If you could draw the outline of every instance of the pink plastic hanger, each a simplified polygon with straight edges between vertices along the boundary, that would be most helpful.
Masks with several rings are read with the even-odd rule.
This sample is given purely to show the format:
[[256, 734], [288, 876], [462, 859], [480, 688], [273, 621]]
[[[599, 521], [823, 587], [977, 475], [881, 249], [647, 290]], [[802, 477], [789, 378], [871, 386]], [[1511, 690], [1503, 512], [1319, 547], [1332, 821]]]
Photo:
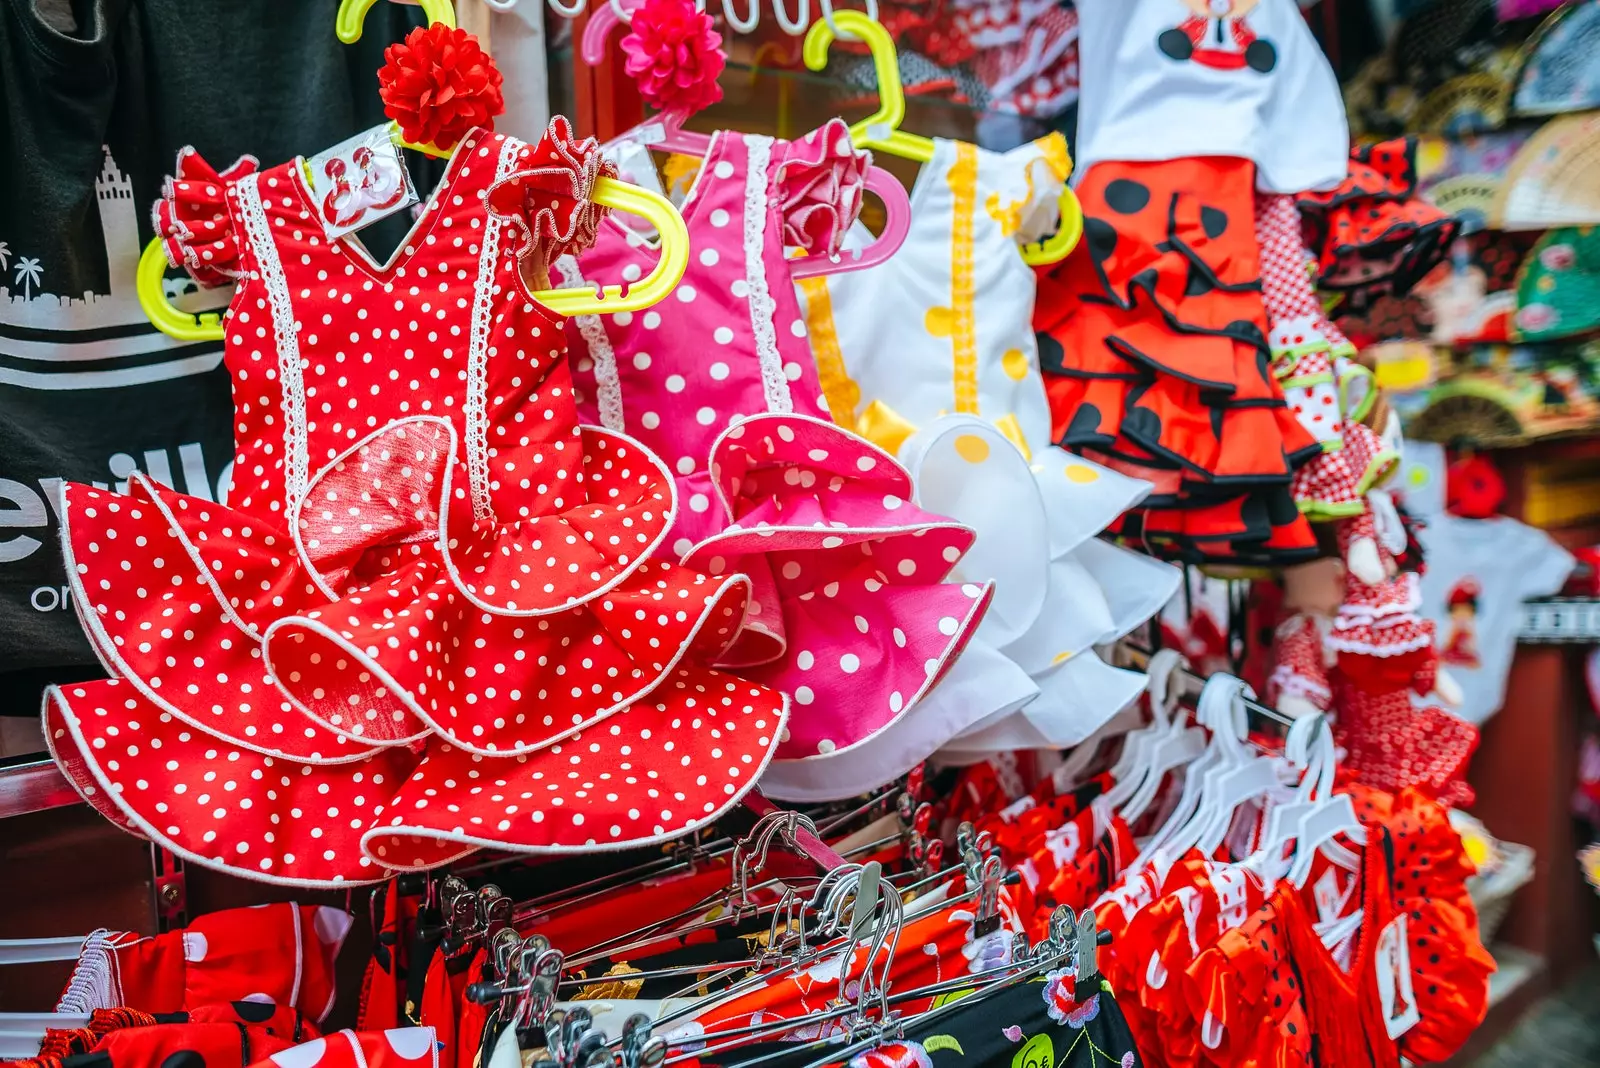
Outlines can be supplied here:
[[[885, 228], [865, 250], [842, 250], [838, 256], [811, 255], [791, 261], [791, 278], [801, 279], [870, 268], [888, 260], [901, 247], [909, 231], [911, 210], [907, 191], [891, 173], [872, 165], [866, 173], [865, 188], [881, 200], [885, 207]], [[702, 159], [709, 153], [712, 137], [681, 128], [689, 115], [676, 109], [659, 113], [618, 136], [617, 140], [631, 140], [653, 149]], [[623, 25], [628, 11], [619, 0], [609, 0], [592, 11], [578, 50], [584, 62], [591, 67], [601, 65], [607, 58], [607, 43], [612, 32]]]

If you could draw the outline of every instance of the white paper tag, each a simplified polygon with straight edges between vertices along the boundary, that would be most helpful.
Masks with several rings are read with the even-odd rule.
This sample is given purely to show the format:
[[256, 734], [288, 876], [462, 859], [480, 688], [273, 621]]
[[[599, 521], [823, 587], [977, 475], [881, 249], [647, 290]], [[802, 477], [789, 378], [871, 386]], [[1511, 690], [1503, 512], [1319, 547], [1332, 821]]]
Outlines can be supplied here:
[[630, 139], [639, 144], [646, 145], [658, 144], [666, 139], [666, 131], [664, 125], [660, 123], [649, 123], [638, 128], [630, 135]]
[[1403, 912], [1382, 930], [1377, 943], [1374, 965], [1381, 1005], [1388, 1035], [1392, 1040], [1397, 1039], [1420, 1021], [1420, 1014], [1414, 994], [1409, 958], [1409, 943], [1407, 933], [1407, 917]]
[[399, 149], [392, 139], [388, 125], [374, 127], [312, 157], [308, 162], [308, 179], [319, 220], [329, 238], [337, 238], [407, 208], [419, 200]]
[[1337, 874], [1330, 868], [1314, 884], [1313, 890], [1319, 921], [1325, 923], [1339, 918], [1345, 903], [1349, 896], [1349, 889], [1341, 893]]

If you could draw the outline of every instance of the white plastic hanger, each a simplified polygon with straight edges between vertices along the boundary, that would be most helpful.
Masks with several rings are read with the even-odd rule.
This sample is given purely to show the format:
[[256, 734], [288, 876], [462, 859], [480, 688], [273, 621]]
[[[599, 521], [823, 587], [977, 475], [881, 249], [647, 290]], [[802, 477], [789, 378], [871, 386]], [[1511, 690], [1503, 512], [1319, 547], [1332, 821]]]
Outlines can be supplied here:
[[[89, 970], [74, 978], [73, 985], [61, 999], [61, 1004], [85, 1011], [45, 1012], [0, 1012], [0, 1060], [32, 1058], [37, 1055], [46, 1030], [83, 1027], [88, 1021], [90, 1005], [74, 995]], [[0, 966], [47, 962], [78, 961], [89, 943], [102, 943], [108, 932], [98, 930], [93, 935], [9, 940], [0, 940]]]
[[1119, 809], [1134, 797], [1150, 772], [1150, 761], [1155, 743], [1170, 732], [1173, 712], [1176, 707], [1179, 695], [1177, 672], [1185, 663], [1180, 654], [1171, 649], [1161, 649], [1151, 657], [1146, 669], [1147, 681], [1146, 686], [1152, 713], [1152, 722], [1147, 726], [1127, 733], [1121, 753], [1110, 771], [1113, 783], [1104, 796], [1111, 805]]

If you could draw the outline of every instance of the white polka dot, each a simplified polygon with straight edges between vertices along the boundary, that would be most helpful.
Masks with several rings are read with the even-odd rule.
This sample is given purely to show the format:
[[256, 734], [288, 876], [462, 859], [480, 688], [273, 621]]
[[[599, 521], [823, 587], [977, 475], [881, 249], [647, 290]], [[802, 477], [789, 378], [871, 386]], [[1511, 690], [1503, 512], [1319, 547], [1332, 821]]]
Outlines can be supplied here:
[[724, 160], [717, 163], [713, 169], [714, 176], [719, 179], [726, 179], [732, 176], [734, 172], [734, 168], [731, 162]]
[[683, 376], [674, 374], [667, 377], [664, 384], [665, 389], [671, 393], [681, 393], [685, 388], [686, 382]]
[[860, 659], [856, 654], [850, 653], [846, 653], [840, 659], [840, 669], [847, 674], [852, 674], [859, 670], [860, 666]]
[[796, 688], [793, 695], [796, 702], [801, 705], [811, 705], [815, 698], [814, 692], [808, 686], [801, 686]]
[[904, 706], [904, 699], [899, 691], [893, 691], [889, 698], [889, 705], [892, 712], [899, 713]]
[[749, 296], [749, 287], [747, 281], [743, 279], [737, 279], [730, 284], [730, 293], [736, 298], [743, 299]]
[[700, 262], [706, 266], [714, 266], [718, 263], [720, 258], [719, 254], [715, 249], [707, 248], [700, 253]]
[[907, 643], [907, 637], [902, 629], [895, 627], [892, 633], [893, 639], [897, 647], [901, 648], [905, 648]]
[[857, 614], [854, 618], [854, 624], [859, 633], [864, 634], [868, 633], [870, 628], [869, 621], [863, 616]]
[[648, 429], [652, 430], [658, 428], [660, 424], [660, 418], [658, 414], [654, 412], [645, 412], [640, 419], [641, 425]]
[[727, 379], [729, 375], [730, 371], [728, 364], [721, 362], [715, 362], [709, 366], [708, 373], [713, 380], [720, 381]]
[[970, 598], [975, 599], [981, 595], [983, 591], [981, 587], [975, 584], [968, 583], [962, 585], [961, 589], [963, 594]]
[[693, 549], [693, 542], [687, 538], [678, 538], [673, 545], [673, 552], [681, 558]]
[[658, 312], [652, 311], [648, 311], [643, 317], [642, 323], [645, 328], [653, 330], [659, 326], [661, 320]]
[[434, 1030], [429, 1027], [409, 1027], [385, 1030], [384, 1035], [389, 1047], [404, 1060], [419, 1060], [434, 1051]]
[[642, 274], [642, 270], [638, 264], [629, 264], [624, 266], [621, 272], [623, 279], [630, 282], [638, 280]]
[[792, 322], [790, 326], [790, 331], [793, 336], [797, 338], [805, 338], [807, 335], [807, 327], [803, 321], [797, 319]]
[[726, 326], [722, 326], [715, 329], [713, 335], [714, 340], [720, 344], [727, 344], [731, 343], [734, 337], [734, 333], [732, 329]]
[[697, 292], [692, 285], [679, 285], [675, 292], [676, 296], [679, 301], [685, 303], [693, 302], [696, 298]]
[[837, 748], [836, 743], [830, 740], [826, 739], [819, 741], [817, 748], [819, 753], [824, 754], [834, 752]]
[[691, 456], [684, 456], [679, 458], [674, 466], [679, 474], [684, 475], [692, 474], [695, 468], [695, 459]]
[[945, 562], [953, 564], [961, 558], [962, 553], [959, 547], [955, 546], [946, 546], [942, 552], [942, 556]]
[[865, 472], [871, 471], [876, 465], [877, 461], [875, 457], [871, 456], [863, 456], [857, 459], [857, 466], [860, 471]]
[[797, 654], [796, 661], [797, 666], [803, 670], [808, 670], [813, 667], [815, 660], [814, 655], [808, 650], [802, 650]]
[[725, 210], [720, 208], [711, 212], [709, 219], [712, 225], [719, 228], [724, 227], [729, 224], [730, 218], [729, 213]]
[[904, 500], [895, 495], [890, 494], [883, 497], [883, 507], [887, 510], [892, 511], [897, 510], [905, 504]]
[[635, 368], [641, 371], [647, 370], [651, 366], [652, 358], [648, 353], [641, 352], [634, 355], [633, 360], [633, 364]]
[[709, 426], [716, 420], [716, 411], [712, 408], [708, 406], [699, 409], [696, 413], [696, 419], [698, 423], [704, 426]]
[[954, 636], [959, 629], [960, 623], [956, 618], [947, 616], [940, 619], [938, 623], [938, 628], [941, 634], [948, 636]]
[[916, 573], [917, 565], [915, 561], [909, 558], [901, 560], [897, 566], [897, 571], [903, 576], [908, 577]]
[[786, 379], [790, 381], [797, 381], [803, 372], [801, 365], [797, 363], [786, 363], [783, 368]]
[[692, 511], [696, 513], [703, 513], [709, 508], [709, 500], [705, 494], [695, 493], [689, 497], [689, 506]]
[[801, 565], [795, 561], [789, 561], [782, 566], [782, 574], [784, 578], [792, 580], [798, 578], [802, 571]]

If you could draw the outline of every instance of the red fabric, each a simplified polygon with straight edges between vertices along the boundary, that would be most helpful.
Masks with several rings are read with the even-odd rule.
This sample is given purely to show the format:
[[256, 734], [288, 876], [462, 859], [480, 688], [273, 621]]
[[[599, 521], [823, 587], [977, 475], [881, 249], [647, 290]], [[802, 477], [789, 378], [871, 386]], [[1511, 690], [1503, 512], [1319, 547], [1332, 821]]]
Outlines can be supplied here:
[[411, 1027], [376, 1032], [357, 1032], [346, 1030], [277, 1052], [257, 1062], [258, 1068], [440, 1068], [439, 1047], [432, 1029], [425, 1027]]
[[114, 973], [120, 982], [120, 1001], [129, 1006], [153, 1013], [173, 1012], [205, 1005], [249, 1000], [292, 1007], [319, 1021], [331, 1010], [335, 994], [334, 961], [352, 922], [348, 913], [326, 907], [284, 902], [249, 908], [232, 909], [196, 917], [186, 929], [143, 939], [114, 950]]

